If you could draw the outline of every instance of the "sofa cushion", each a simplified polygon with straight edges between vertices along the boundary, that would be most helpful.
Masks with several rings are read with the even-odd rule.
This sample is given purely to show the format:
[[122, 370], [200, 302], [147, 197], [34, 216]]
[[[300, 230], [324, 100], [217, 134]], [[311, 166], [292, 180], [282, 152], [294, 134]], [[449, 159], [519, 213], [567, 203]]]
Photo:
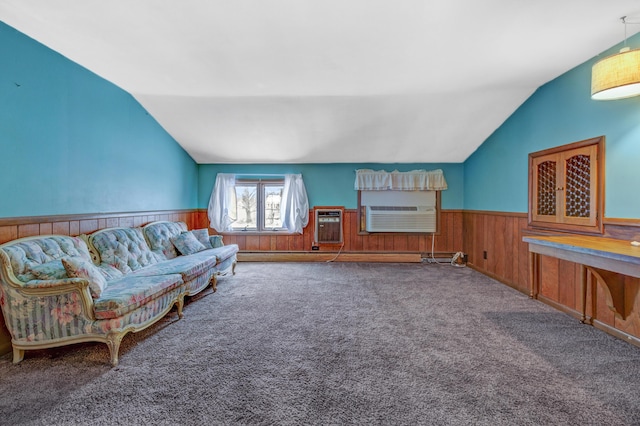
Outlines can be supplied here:
[[107, 319], [120, 317], [133, 310], [158, 298], [183, 284], [181, 276], [177, 274], [171, 275], [154, 275], [150, 276], [126, 275], [117, 280], [111, 281], [98, 299], [94, 300], [94, 311], [96, 319]]
[[118, 269], [123, 273], [126, 274], [141, 268], [157, 263], [159, 260], [155, 253], [152, 252], [146, 242], [140, 228], [106, 228], [90, 236], [90, 240], [100, 256], [101, 263], [108, 264]]
[[171, 241], [181, 255], [188, 255], [193, 254], [206, 249], [206, 247], [195, 237], [193, 233], [188, 231], [180, 234], [176, 236], [171, 238]]
[[175, 247], [170, 239], [188, 230], [186, 224], [183, 222], [178, 222], [160, 221], [158, 222], [153, 222], [143, 227], [144, 234], [149, 244], [150, 249], [162, 260], [172, 259], [178, 256], [178, 254]]
[[239, 246], [236, 244], [229, 244], [209, 250], [202, 252], [205, 253], [210, 253], [214, 255], [217, 259], [218, 263], [230, 258], [235, 258], [235, 257], [239, 250]]
[[168, 260], [134, 272], [132, 276], [145, 276], [171, 274], [181, 274], [185, 282], [191, 281], [209, 269], [215, 267], [218, 259], [213, 255], [212, 250], [205, 250], [188, 256], [179, 256], [173, 259]]
[[213, 248], [210, 238], [209, 234], [208, 229], [200, 229], [196, 230], [192, 230], [193, 235], [197, 238], [199, 242], [203, 244], [205, 248], [209, 249]]
[[93, 298], [99, 298], [104, 289], [107, 287], [107, 282], [105, 278], [102, 274], [99, 268], [95, 266], [92, 262], [80, 257], [66, 257], [61, 259], [68, 276], [72, 278], [84, 278], [88, 280], [89, 284], [89, 288]]

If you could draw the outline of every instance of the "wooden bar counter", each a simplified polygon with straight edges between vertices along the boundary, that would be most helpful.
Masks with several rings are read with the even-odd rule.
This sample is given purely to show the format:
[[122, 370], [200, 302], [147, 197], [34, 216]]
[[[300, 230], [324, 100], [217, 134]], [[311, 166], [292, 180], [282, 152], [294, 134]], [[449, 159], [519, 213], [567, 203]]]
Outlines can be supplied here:
[[606, 295], [608, 307], [621, 319], [625, 319], [630, 315], [634, 305], [625, 294], [625, 289], [623, 275], [640, 278], [640, 247], [632, 245], [630, 241], [591, 236], [577, 235], [555, 235], [553, 236], [529, 236], [523, 237], [523, 241], [529, 244], [530, 262], [530, 297], [537, 298], [540, 287], [540, 256], [544, 255], [570, 261], [581, 265], [580, 283], [581, 287], [581, 295], [582, 321], [593, 323], [593, 316], [596, 311], [596, 285], [591, 285], [592, 297], [592, 318], [586, 319], [587, 289], [587, 274], [590, 273], [602, 285]]

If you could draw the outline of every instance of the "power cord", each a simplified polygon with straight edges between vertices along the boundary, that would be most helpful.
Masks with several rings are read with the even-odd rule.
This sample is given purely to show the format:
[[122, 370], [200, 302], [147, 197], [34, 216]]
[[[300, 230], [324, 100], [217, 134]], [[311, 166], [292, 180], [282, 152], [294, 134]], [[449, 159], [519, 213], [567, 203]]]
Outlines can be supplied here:
[[326, 263], [330, 263], [335, 261], [339, 256], [340, 255], [342, 250], [344, 246], [344, 241], [341, 245], [339, 250], [335, 257], [331, 259], [326, 261]]
[[458, 252], [454, 254], [451, 261], [451, 265], [455, 267], [463, 267], [467, 266], [463, 263], [461, 264], [457, 263], [457, 260], [461, 258], [465, 259], [464, 258], [464, 253], [462, 252]]
[[[435, 257], [435, 234], [432, 234], [432, 238], [431, 257], [426, 259], [428, 263], [433, 263], [441, 265], [448, 263], [446, 262], [439, 262]], [[460, 267], [465, 267], [465, 264], [457, 264], [457, 260], [464, 257], [464, 252], [456, 252], [452, 258], [450, 262], [451, 266]]]

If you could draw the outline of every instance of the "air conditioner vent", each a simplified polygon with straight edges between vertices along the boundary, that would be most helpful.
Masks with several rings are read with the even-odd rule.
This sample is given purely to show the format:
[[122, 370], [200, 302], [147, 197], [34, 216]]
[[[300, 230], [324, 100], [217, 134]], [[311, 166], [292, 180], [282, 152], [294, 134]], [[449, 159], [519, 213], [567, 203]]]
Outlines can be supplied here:
[[367, 206], [366, 213], [366, 230], [369, 232], [436, 232], [436, 208], [432, 206]]

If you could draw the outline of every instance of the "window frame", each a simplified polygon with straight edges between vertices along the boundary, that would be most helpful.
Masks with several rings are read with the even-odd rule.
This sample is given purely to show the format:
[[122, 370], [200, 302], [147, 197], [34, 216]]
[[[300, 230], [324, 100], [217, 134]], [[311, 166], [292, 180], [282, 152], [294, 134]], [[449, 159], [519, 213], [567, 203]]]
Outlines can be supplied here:
[[256, 190], [256, 228], [234, 229], [229, 231], [225, 231], [225, 234], [240, 234], [244, 235], [255, 234], [281, 234], [288, 233], [287, 229], [283, 227], [275, 228], [268, 228], [265, 226], [266, 216], [266, 193], [265, 191], [267, 187], [274, 186], [281, 186], [283, 189], [285, 183], [284, 179], [237, 179], [234, 186], [234, 191], [237, 187], [248, 186], [255, 186]]
[[[599, 234], [604, 233], [605, 163], [605, 136], [598, 137], [551, 148], [529, 154], [528, 179], [528, 224], [531, 229], [544, 229], [578, 233]], [[569, 217], [565, 215], [566, 183], [566, 159], [585, 154], [589, 155], [591, 159], [589, 193], [590, 212], [588, 217]], [[555, 161], [557, 165], [556, 170], [556, 210], [555, 215], [542, 215], [538, 213], [538, 165], [546, 161]]]

